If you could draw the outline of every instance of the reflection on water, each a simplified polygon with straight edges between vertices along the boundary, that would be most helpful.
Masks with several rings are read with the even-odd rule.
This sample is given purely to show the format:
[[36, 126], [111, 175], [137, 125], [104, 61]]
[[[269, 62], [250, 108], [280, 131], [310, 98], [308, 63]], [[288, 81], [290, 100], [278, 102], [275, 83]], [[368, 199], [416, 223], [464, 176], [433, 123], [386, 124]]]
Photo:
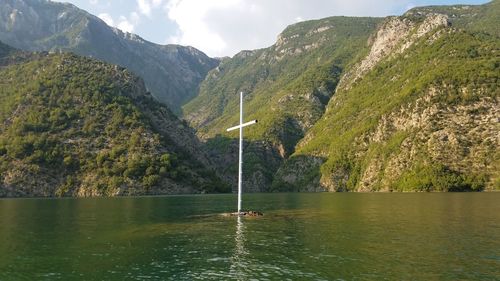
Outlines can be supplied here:
[[238, 280], [242, 280], [248, 277], [246, 273], [246, 270], [248, 267], [249, 262], [248, 257], [248, 252], [245, 248], [245, 228], [242, 217], [238, 215], [237, 220], [235, 238], [235, 246], [234, 253], [231, 259], [230, 275], [235, 277]]
[[267, 216], [259, 218], [216, 216], [234, 207], [234, 195], [220, 195], [132, 198], [56, 200], [0, 200], [0, 280], [259, 280], [499, 280], [500, 272], [500, 193], [471, 193], [467, 194], [250, 194], [245, 197], [249, 208], [262, 210]]

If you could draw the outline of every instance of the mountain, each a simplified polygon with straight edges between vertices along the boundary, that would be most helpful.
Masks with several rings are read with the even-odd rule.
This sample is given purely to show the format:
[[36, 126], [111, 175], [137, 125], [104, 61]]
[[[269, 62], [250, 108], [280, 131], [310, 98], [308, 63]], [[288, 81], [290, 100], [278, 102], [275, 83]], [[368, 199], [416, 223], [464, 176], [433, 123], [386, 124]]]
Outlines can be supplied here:
[[[295, 154], [282, 166], [275, 179], [274, 188], [302, 190], [318, 188], [331, 191], [458, 191], [471, 190], [500, 189], [499, 111], [499, 78], [500, 68], [498, 51], [500, 42], [497, 31], [481, 23], [489, 20], [486, 14], [476, 16], [481, 10], [498, 16], [498, 1], [482, 6], [428, 7], [411, 10], [401, 17], [388, 18], [377, 32], [369, 54], [349, 70], [344, 76], [324, 115], [307, 134], [298, 146]], [[456, 21], [458, 28], [453, 27]]]
[[[245, 130], [245, 137], [252, 142], [245, 152], [245, 172], [253, 176], [246, 178], [246, 186], [258, 191], [271, 183], [274, 174], [283, 160], [294, 152], [295, 145], [322, 115], [344, 69], [358, 56], [366, 50], [365, 44], [381, 19], [365, 18], [334, 17], [325, 19], [301, 23], [290, 26], [279, 35], [276, 44], [268, 48], [254, 51], [243, 51], [232, 58], [224, 60], [218, 67], [210, 72], [200, 88], [200, 94], [194, 99], [183, 107], [185, 117], [198, 132], [199, 136], [208, 140], [208, 145], [221, 156], [228, 152], [233, 155], [233, 150], [218, 150], [229, 146], [224, 138], [234, 138], [236, 134], [226, 134], [218, 137], [229, 127], [238, 122], [239, 106], [238, 91], [245, 91], [245, 114], [247, 119], [259, 119], [258, 125]], [[225, 163], [229, 160], [225, 156], [221, 162]]]
[[13, 48], [0, 42], [0, 58], [2, 58], [6, 57], [11, 53], [15, 51]]
[[100, 19], [70, 4], [53, 2], [46, 0], [3, 0], [0, 6], [0, 40], [16, 48], [29, 51], [70, 51], [80, 55], [96, 58], [107, 62], [125, 67], [143, 78], [149, 91], [160, 101], [166, 104], [176, 113], [180, 113], [180, 106], [188, 101], [197, 94], [199, 84], [205, 77], [208, 71], [217, 66], [220, 61], [208, 57], [200, 51], [194, 48], [175, 45], [158, 45], [147, 41], [134, 34], [124, 33], [118, 29], [109, 27]]
[[[259, 124], [245, 130], [248, 139], [245, 156], [246, 184], [252, 191], [314, 191], [318, 190], [339, 191], [471, 190], [500, 189], [500, 178], [498, 110], [499, 45], [498, 28], [499, 0], [481, 6], [441, 6], [416, 8], [399, 17], [388, 17], [383, 19], [338, 17], [299, 23], [289, 27], [279, 36], [275, 45], [266, 49], [242, 52], [233, 58], [224, 60], [218, 67], [210, 72], [200, 88], [200, 95], [183, 107], [186, 118], [214, 150], [223, 153], [234, 153], [231, 145], [237, 136], [223, 131], [238, 121], [238, 91], [246, 92], [245, 113], [248, 119], [259, 119]], [[226, 157], [221, 163], [236, 160]]]
[[412, 9], [406, 13], [406, 16], [411, 17], [425, 14], [436, 13], [442, 14], [447, 16], [448, 20], [453, 27], [467, 30], [471, 32], [483, 32], [495, 36], [500, 36], [500, 30], [498, 27], [500, 24], [500, 17], [497, 15], [500, 8], [500, 1], [496, 0], [495, 0], [483, 5], [466, 5], [444, 6], [439, 6], [419, 7]]
[[28, 53], [15, 50], [0, 43], [0, 128], [0, 196], [99, 196], [215, 192], [227, 191], [226, 186], [214, 175], [210, 163], [192, 130], [182, 122], [165, 106], [156, 101], [147, 91], [142, 80], [124, 68], [71, 54]]
[[[54, 54], [21, 52], [0, 44], [0, 153], [1, 195], [77, 196], [227, 191], [227, 187], [214, 175], [236, 183], [237, 135], [224, 130], [238, 123], [238, 92], [245, 92], [245, 118], [259, 120], [258, 124], [245, 129], [244, 191], [471, 191], [500, 189], [499, 64], [500, 36], [498, 32], [500, 5], [498, 0], [482, 5], [433, 6], [415, 8], [400, 16], [381, 18], [335, 17], [293, 24], [282, 32], [273, 46], [259, 50], [243, 51], [231, 58], [212, 60], [187, 47], [154, 45], [134, 35], [110, 28], [97, 18], [70, 5], [38, 0], [9, 0], [0, 9], [0, 38], [26, 50], [50, 50]], [[68, 54], [57, 54], [61, 49], [127, 66], [142, 76], [155, 96], [182, 114], [205, 143], [200, 144], [187, 124], [178, 120], [168, 109], [152, 99], [141, 80], [122, 68]], [[154, 87], [168, 87], [168, 98], [163, 99]]]

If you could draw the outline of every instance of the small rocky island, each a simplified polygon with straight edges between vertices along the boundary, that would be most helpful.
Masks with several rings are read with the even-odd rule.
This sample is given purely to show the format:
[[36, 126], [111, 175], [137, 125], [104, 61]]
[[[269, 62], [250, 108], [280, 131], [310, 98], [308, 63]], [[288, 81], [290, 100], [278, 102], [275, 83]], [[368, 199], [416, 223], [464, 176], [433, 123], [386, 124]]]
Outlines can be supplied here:
[[221, 214], [224, 216], [240, 216], [255, 217], [259, 217], [265, 215], [261, 212], [255, 211], [239, 211], [241, 212], [225, 213]]

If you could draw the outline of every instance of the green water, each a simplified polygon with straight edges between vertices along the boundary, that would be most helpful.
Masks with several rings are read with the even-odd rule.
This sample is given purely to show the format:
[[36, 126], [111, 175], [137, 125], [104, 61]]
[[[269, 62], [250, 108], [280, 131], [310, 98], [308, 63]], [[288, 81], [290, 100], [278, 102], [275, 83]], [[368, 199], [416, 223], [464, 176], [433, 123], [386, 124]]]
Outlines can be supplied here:
[[232, 211], [236, 203], [235, 195], [217, 195], [95, 199], [0, 199], [0, 280], [382, 280], [500, 280], [500, 193], [346, 194], [323, 194], [252, 194], [244, 196], [244, 207], [263, 211], [266, 216], [259, 218], [246, 218], [224, 217], [216, 214]]

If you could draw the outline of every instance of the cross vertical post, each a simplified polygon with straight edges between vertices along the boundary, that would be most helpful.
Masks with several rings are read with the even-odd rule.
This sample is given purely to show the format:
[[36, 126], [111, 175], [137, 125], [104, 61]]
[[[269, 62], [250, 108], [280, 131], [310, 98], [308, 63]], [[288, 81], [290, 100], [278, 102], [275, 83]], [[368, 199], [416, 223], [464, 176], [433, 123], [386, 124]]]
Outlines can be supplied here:
[[228, 132], [234, 130], [239, 129], [239, 152], [238, 175], [238, 202], [237, 206], [238, 214], [239, 216], [241, 213], [242, 197], [242, 193], [243, 161], [243, 128], [250, 125], [254, 124], [258, 122], [256, 119], [246, 123], [243, 123], [243, 92], [240, 92], [240, 112], [239, 125], [227, 129]]
[[238, 215], [241, 211], [242, 189], [242, 176], [243, 154], [243, 127], [241, 127], [241, 124], [243, 124], [243, 92], [240, 92], [240, 115], [239, 122], [240, 126], [239, 131], [239, 152], [238, 183], [238, 209], [237, 207]]

